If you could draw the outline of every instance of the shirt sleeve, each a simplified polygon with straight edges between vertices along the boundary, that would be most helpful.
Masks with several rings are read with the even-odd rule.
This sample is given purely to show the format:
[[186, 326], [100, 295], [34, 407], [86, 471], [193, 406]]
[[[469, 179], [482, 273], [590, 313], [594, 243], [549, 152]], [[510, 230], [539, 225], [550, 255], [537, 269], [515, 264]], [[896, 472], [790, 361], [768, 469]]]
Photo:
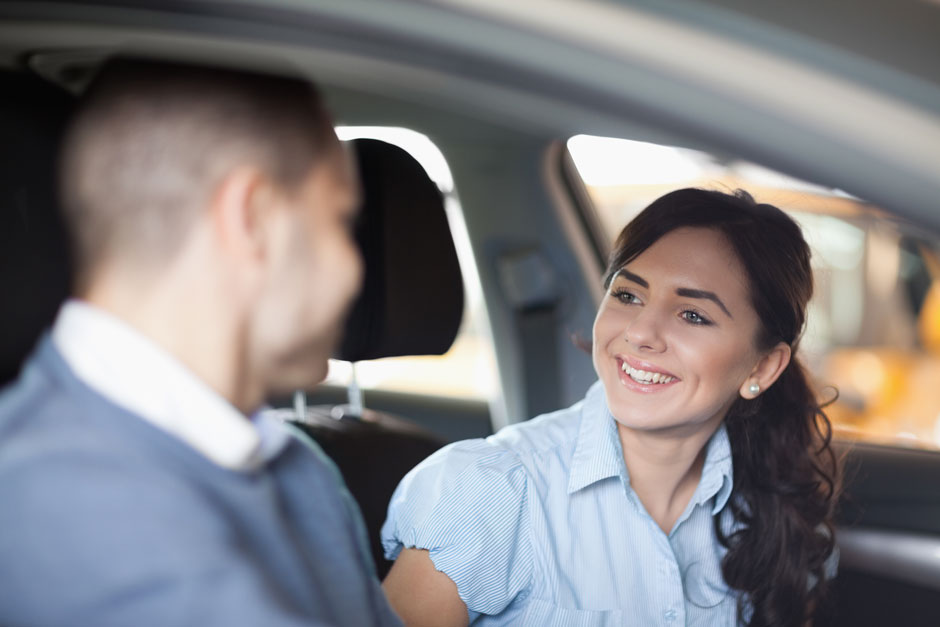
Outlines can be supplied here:
[[532, 565], [527, 496], [527, 474], [524, 466], [513, 452], [481, 440], [470, 440], [445, 447], [417, 466], [400, 483], [391, 500], [387, 519], [382, 529], [382, 540], [386, 558], [394, 560], [403, 548], [427, 549], [434, 566], [455, 582], [459, 595], [471, 613], [498, 614], [514, 600], [527, 592], [531, 581]]

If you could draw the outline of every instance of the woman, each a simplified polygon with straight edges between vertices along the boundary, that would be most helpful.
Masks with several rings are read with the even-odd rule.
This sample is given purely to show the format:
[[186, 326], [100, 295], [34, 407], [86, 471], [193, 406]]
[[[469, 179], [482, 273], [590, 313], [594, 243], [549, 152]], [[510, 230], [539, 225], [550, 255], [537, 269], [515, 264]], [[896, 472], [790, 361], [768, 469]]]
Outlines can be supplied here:
[[607, 291], [594, 323], [592, 358], [599, 380], [576, 406], [507, 428], [490, 438], [457, 443], [438, 452], [408, 474], [393, 497], [382, 535], [388, 557], [397, 559], [383, 586], [394, 607], [409, 625], [731, 625], [805, 625], [835, 567], [833, 513], [838, 468], [830, 446], [830, 427], [795, 356], [812, 290], [809, 249], [797, 224], [776, 207], [757, 203], [747, 194], [685, 189], [662, 196], [628, 224], [616, 241], [606, 276]]

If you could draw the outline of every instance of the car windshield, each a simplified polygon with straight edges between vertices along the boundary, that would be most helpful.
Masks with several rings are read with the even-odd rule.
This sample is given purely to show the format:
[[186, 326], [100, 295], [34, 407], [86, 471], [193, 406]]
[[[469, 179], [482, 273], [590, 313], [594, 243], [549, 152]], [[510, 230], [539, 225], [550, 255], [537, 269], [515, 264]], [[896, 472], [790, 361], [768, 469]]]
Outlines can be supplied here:
[[746, 189], [759, 201], [773, 204], [790, 213], [800, 224], [813, 250], [815, 293], [799, 354], [814, 375], [821, 401], [834, 400], [826, 409], [838, 437], [940, 449], [940, 345], [940, 249], [937, 239], [844, 192], [813, 185], [748, 162], [725, 159], [696, 150], [618, 139], [579, 135], [570, 139], [567, 146], [588, 194], [605, 240], [612, 241], [621, 228], [651, 201], [673, 189], [691, 186], [725, 190]]

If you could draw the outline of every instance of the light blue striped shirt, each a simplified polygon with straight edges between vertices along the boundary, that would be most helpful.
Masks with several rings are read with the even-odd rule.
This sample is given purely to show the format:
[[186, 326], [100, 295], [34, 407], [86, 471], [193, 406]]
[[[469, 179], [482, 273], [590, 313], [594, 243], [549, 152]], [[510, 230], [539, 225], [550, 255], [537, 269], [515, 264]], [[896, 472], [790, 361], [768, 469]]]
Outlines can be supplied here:
[[614, 419], [607, 408], [602, 386], [597, 382], [583, 400], [572, 407], [503, 429], [492, 437], [455, 443], [429, 457], [406, 476], [395, 492], [381, 534], [387, 557], [394, 560], [404, 546], [428, 549], [434, 565], [454, 581], [475, 625], [519, 625], [544, 626], [661, 625], [736, 625], [737, 594], [725, 585], [719, 567], [726, 550], [716, 541], [712, 517], [724, 509], [732, 489], [731, 448], [723, 425], [708, 442], [702, 476], [689, 504], [667, 536], [651, 518], [631, 488]]

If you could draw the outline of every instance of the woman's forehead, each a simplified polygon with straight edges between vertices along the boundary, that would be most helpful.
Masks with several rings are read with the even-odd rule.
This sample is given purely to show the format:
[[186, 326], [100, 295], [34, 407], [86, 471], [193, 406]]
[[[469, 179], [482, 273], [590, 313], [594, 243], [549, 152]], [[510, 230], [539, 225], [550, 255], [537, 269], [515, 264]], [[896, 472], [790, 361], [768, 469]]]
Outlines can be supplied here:
[[743, 269], [733, 246], [724, 233], [715, 229], [700, 227], [681, 227], [668, 232], [623, 266], [626, 267], [651, 263], [667, 264], [670, 266], [694, 268], [699, 267], [713, 267], [717, 263], [723, 268], [734, 268], [737, 272]]
[[726, 291], [730, 298], [734, 293], [747, 298], [747, 275], [731, 243], [723, 233], [714, 229], [695, 227], [683, 227], [667, 233], [617, 271], [613, 278], [628, 278], [634, 282], [638, 276], [651, 286], [655, 283], [680, 284], [684, 287]]

